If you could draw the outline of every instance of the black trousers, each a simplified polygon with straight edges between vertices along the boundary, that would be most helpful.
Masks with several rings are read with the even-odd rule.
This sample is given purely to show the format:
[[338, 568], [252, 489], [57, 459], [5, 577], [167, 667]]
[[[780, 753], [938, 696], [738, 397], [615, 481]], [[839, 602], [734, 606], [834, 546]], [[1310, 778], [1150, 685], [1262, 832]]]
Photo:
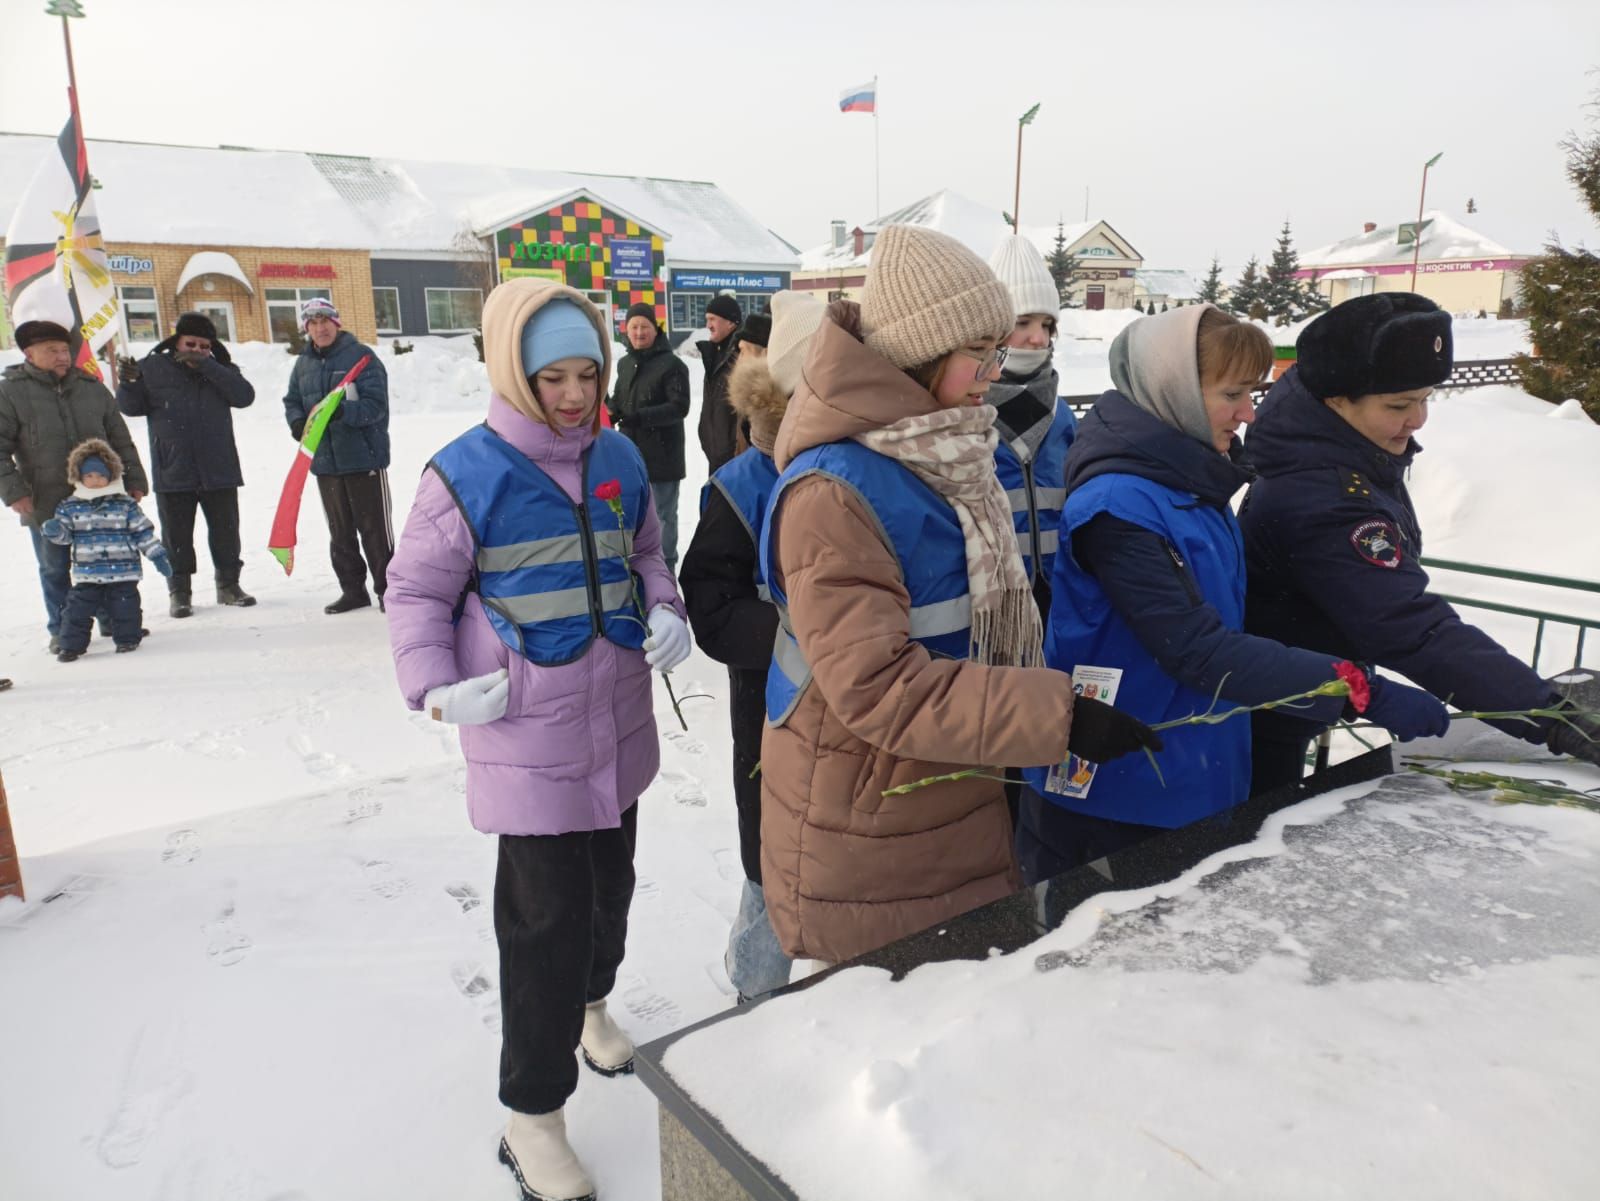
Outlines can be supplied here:
[[634, 861], [637, 804], [623, 813], [621, 828], [547, 836], [500, 836], [494, 898], [495, 928], [499, 947], [502, 1018], [500, 1100], [509, 1110], [538, 1115], [560, 1109], [578, 1086], [577, 1052], [586, 1004], [606, 997], [612, 989], [624, 954], [628, 913], [635, 885]]
[[138, 645], [142, 639], [142, 609], [137, 583], [131, 581], [111, 584], [73, 584], [69, 590], [62, 610], [60, 650], [81, 653], [87, 649], [96, 615], [102, 615], [102, 631], [107, 614], [111, 625], [111, 635], [116, 645]]
[[202, 511], [206, 521], [209, 549], [216, 582], [220, 584], [238, 584], [242, 566], [238, 490], [230, 488], [206, 491], [158, 492], [156, 496], [163, 543], [173, 566], [174, 577], [190, 577], [198, 571], [194, 534], [196, 511]]
[[391, 505], [386, 469], [367, 473], [316, 476], [330, 532], [330, 553], [333, 567], [343, 592], [348, 595], [364, 592], [369, 568], [375, 594], [381, 598], [386, 590], [386, 570], [394, 548]]
[[760, 856], [761, 801], [761, 779], [756, 769], [761, 759], [761, 747], [766, 715], [765, 688], [766, 672], [729, 667], [730, 704], [733, 745], [734, 794], [736, 806], [741, 862], [747, 879], [758, 886], [762, 882]]
[[1118, 821], [1074, 812], [1051, 803], [1032, 788], [1025, 785], [1021, 789], [1019, 818], [1015, 844], [1016, 855], [1025, 883], [1033, 885], [1061, 873], [1094, 861], [1164, 832], [1164, 828]]
[[1251, 714], [1252, 762], [1251, 795], [1258, 795], [1284, 785], [1299, 782], [1304, 776], [1307, 756], [1311, 743], [1322, 729], [1311, 723], [1266, 711]]

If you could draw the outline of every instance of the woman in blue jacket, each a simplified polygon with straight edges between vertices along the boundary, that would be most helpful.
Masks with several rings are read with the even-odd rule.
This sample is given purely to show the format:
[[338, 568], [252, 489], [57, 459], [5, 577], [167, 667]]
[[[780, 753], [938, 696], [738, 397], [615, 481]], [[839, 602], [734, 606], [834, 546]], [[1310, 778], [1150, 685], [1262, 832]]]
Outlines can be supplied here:
[[[1292, 637], [1329, 654], [1388, 667], [1463, 708], [1500, 711], [1547, 707], [1561, 702], [1553, 688], [1484, 632], [1462, 621], [1448, 602], [1429, 591], [1429, 577], [1421, 565], [1422, 533], [1403, 479], [1420, 447], [1412, 436], [1426, 421], [1430, 394], [1453, 370], [1451, 317], [1430, 300], [1408, 292], [1359, 297], [1339, 305], [1307, 326], [1297, 342], [1297, 363], [1272, 387], [1247, 442], [1247, 461], [1258, 475], [1240, 512], [1249, 572], [1247, 630], [1270, 638]], [[1309, 742], [1328, 724], [1313, 714], [1278, 713], [1254, 714], [1254, 778], [1257, 791], [1300, 779]], [[1572, 724], [1544, 719], [1495, 723], [1517, 737], [1600, 764], [1600, 745]]]
[[[1238, 462], [1237, 429], [1254, 419], [1251, 391], [1271, 364], [1272, 348], [1265, 334], [1208, 305], [1184, 307], [1134, 322], [1112, 344], [1111, 369], [1114, 383], [1081, 424], [1066, 464], [1067, 492], [1045, 649], [1048, 665], [1073, 672], [1076, 687], [1150, 724], [1204, 712], [1220, 694], [1220, 703], [1247, 706], [1310, 691], [1334, 678], [1336, 658], [1244, 633], [1244, 547], [1229, 501], [1250, 479]], [[1214, 725], [1191, 725], [1165, 731], [1159, 769], [1144, 755], [1095, 766], [1074, 760], [1061, 770], [1029, 769], [1017, 838], [1018, 861], [1031, 882], [1089, 861], [1150, 836], [1227, 810], [1250, 794], [1250, 722], [1242, 716]], [[1443, 731], [1447, 721], [1442, 704], [1416, 689], [1373, 678], [1369, 716], [1404, 737]], [[1345, 699], [1332, 695], [1304, 702], [1304, 714], [1327, 725], [1344, 713]]]

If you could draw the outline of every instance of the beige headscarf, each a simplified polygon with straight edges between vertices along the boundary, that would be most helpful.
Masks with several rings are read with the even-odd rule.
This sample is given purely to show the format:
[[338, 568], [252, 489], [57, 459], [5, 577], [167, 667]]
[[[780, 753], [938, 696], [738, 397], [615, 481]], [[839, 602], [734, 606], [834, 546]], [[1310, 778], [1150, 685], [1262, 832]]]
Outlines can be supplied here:
[[484, 355], [492, 391], [531, 419], [544, 423], [545, 416], [522, 365], [521, 332], [539, 309], [559, 298], [574, 303], [595, 325], [605, 359], [596, 382], [598, 398], [592, 428], [597, 433], [600, 427], [599, 408], [608, 392], [612, 357], [612, 338], [597, 307], [582, 293], [564, 285], [525, 276], [507, 281], [492, 289], [481, 312]]
[[884, 427], [855, 434], [855, 441], [904, 465], [954, 508], [964, 539], [972, 613], [970, 657], [991, 665], [1036, 666], [1042, 662], [1042, 626], [1021, 560], [1007, 496], [996, 475], [995, 458], [998, 436], [994, 428], [996, 410], [989, 404], [941, 410], [906, 417]]
[[1116, 337], [1110, 350], [1110, 367], [1114, 388], [1135, 404], [1168, 425], [1210, 446], [1213, 436], [1202, 394], [1197, 350], [1200, 319], [1212, 305], [1197, 303], [1135, 320]]

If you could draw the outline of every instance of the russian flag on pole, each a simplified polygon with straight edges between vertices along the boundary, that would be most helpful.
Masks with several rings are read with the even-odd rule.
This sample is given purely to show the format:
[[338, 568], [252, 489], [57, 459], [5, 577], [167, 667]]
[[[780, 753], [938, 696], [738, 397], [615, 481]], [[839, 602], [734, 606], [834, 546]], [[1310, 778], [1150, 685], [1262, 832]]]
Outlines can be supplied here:
[[875, 113], [876, 89], [876, 80], [846, 89], [841, 93], [839, 104], [841, 112], [848, 113], [854, 112]]

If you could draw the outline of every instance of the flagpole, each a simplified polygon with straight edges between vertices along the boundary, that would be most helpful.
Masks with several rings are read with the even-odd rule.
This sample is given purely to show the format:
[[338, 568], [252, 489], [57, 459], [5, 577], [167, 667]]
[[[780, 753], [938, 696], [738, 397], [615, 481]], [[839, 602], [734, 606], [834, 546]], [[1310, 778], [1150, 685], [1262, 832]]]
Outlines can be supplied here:
[[879, 98], [878, 93], [878, 78], [875, 74], [873, 88], [874, 144], [875, 156], [875, 202], [876, 216], [881, 216], [883, 211], [881, 204], [881, 165], [878, 117]]

